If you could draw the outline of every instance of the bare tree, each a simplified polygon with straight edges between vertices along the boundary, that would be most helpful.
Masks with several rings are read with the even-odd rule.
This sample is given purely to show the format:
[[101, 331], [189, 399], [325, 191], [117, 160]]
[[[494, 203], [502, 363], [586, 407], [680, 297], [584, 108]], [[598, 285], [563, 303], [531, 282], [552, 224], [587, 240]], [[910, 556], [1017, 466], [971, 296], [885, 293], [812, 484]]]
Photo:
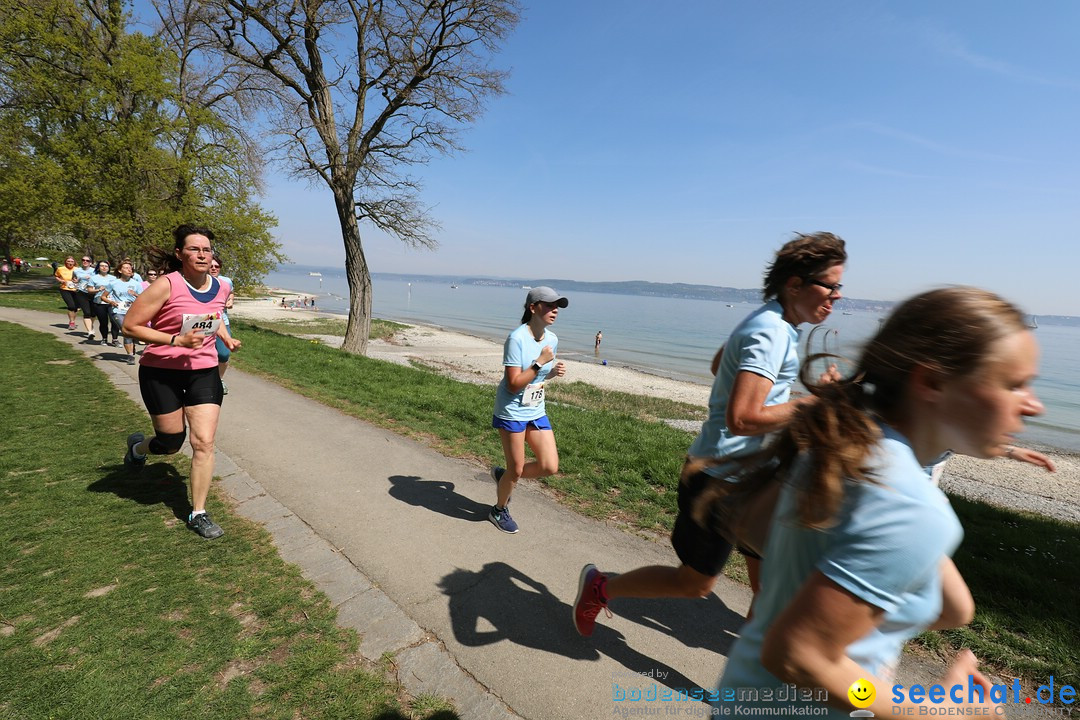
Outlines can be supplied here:
[[[177, 57], [176, 103], [169, 109], [175, 114], [179, 130], [172, 139], [174, 153], [179, 159], [213, 154], [217, 166], [225, 166], [213, 178], [214, 183], [224, 185], [227, 192], [237, 193], [244, 184], [261, 193], [264, 189], [262, 174], [264, 162], [257, 139], [248, 130], [267, 94], [266, 77], [257, 70], [234, 58], [220, 58], [215, 37], [206, 32], [201, 0], [153, 0], [152, 4], [160, 21], [158, 35]], [[177, 197], [183, 197], [189, 190], [183, 178], [174, 190]]]
[[363, 249], [359, 221], [365, 221], [413, 246], [436, 246], [432, 233], [438, 227], [419, 198], [420, 183], [406, 170], [435, 156], [459, 150], [458, 134], [481, 113], [486, 97], [503, 92], [504, 72], [490, 67], [491, 58], [518, 20], [517, 0], [204, 0], [200, 15], [221, 52], [266, 76], [277, 111], [268, 122], [280, 142], [275, 149], [285, 157], [295, 175], [326, 183], [333, 195], [346, 253], [346, 271], [350, 292], [350, 314], [343, 348], [364, 354], [368, 341], [372, 296], [370, 272]]

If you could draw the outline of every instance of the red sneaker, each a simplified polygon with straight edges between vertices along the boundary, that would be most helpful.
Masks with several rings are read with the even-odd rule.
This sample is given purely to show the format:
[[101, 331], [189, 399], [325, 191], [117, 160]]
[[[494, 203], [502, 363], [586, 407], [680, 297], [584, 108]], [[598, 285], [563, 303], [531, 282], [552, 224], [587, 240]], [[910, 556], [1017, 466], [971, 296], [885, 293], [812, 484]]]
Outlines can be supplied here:
[[608, 617], [612, 616], [601, 591], [602, 586], [606, 583], [607, 578], [593, 564], [586, 564], [580, 573], [578, 593], [573, 608], [573, 614], [575, 626], [580, 635], [588, 637], [592, 635], [595, 624], [595, 619], [602, 608]]

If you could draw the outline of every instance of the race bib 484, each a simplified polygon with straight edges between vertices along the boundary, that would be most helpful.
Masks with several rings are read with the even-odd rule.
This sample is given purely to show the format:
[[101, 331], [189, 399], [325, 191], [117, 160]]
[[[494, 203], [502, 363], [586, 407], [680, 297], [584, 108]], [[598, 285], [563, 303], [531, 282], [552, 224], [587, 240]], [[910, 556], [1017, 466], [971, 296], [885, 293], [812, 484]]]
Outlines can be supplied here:
[[182, 326], [179, 334], [184, 335], [193, 330], [198, 334], [205, 336], [209, 336], [215, 334], [221, 323], [221, 318], [219, 313], [213, 313], [209, 314], [184, 314], [182, 320]]

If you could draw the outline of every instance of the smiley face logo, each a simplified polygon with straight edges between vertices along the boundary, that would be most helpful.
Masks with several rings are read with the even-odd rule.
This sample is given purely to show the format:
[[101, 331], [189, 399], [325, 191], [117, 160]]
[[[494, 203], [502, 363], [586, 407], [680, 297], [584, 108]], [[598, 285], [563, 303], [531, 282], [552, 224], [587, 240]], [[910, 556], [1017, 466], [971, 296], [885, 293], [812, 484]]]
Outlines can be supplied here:
[[869, 706], [874, 702], [876, 695], [876, 691], [874, 685], [865, 679], [861, 678], [852, 683], [848, 690], [848, 697], [850, 702], [857, 708], [865, 708]]

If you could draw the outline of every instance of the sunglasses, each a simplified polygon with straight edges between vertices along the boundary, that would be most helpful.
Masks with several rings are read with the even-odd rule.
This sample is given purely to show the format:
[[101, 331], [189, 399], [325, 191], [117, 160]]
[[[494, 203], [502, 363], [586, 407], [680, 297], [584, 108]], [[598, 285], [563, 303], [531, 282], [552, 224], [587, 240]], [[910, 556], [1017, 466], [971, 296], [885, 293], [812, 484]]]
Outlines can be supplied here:
[[809, 284], [818, 286], [828, 290], [830, 296], [838, 295], [842, 289], [843, 285], [840, 283], [831, 284], [812, 278], [806, 279]]
[[92, 262], [92, 259], [90, 258], [84, 258], [86, 257], [82, 258], [82, 262]]

